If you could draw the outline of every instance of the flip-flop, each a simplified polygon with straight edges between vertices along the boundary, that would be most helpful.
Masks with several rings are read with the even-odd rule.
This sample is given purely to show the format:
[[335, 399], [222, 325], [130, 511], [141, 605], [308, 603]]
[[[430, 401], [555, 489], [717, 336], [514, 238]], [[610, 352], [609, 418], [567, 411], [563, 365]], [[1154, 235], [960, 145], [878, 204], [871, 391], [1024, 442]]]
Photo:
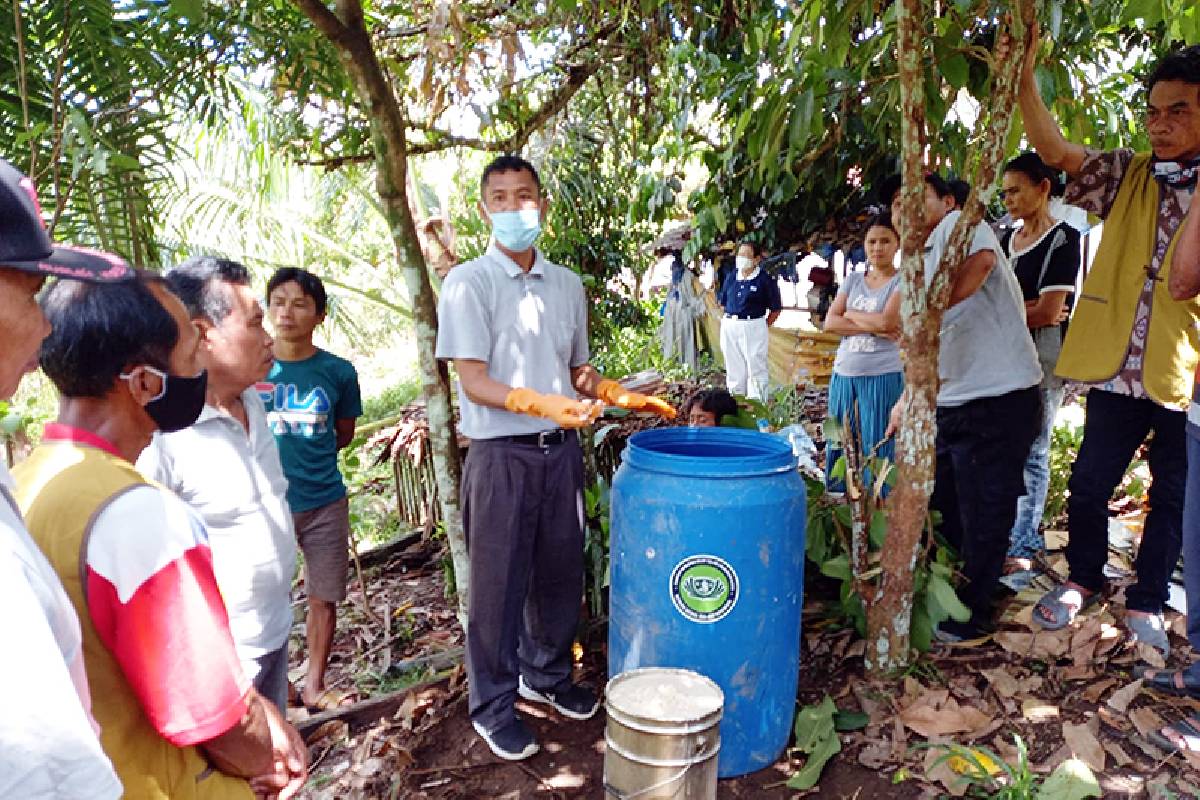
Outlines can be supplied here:
[[1167, 657], [1170, 653], [1170, 644], [1166, 629], [1164, 620], [1161, 614], [1145, 616], [1127, 613], [1125, 617], [1125, 623], [1135, 642], [1143, 642], [1150, 645]]
[[356, 700], [356, 696], [350, 693], [328, 688], [323, 691], [313, 703], [304, 702], [307, 710], [311, 713], [327, 711], [353, 704]]
[[[1032, 616], [1032, 622], [1045, 630], [1058, 630], [1067, 626], [1084, 610], [1098, 602], [1101, 596], [1101, 592], [1092, 592], [1085, 595], [1078, 589], [1063, 584], [1046, 593], [1035, 605]], [[1068, 593], [1080, 598], [1079, 604], [1064, 601]], [[1050, 615], [1049, 621], [1040, 612], [1044, 608]]]
[[1185, 740], [1185, 745], [1192, 744], [1188, 739], [1194, 740], [1195, 747], [1180, 748], [1177, 744], [1162, 734], [1161, 730], [1152, 731], [1148, 737], [1151, 742], [1161, 749], [1168, 753], [1182, 752], [1186, 750], [1193, 753], [1200, 753], [1200, 718], [1194, 717], [1186, 717], [1167, 727], [1182, 735]]
[[1145, 687], [1161, 693], [1176, 696], [1190, 697], [1200, 699], [1200, 675], [1192, 675], [1190, 669], [1180, 670], [1171, 670], [1151, 668], [1145, 665], [1139, 665], [1134, 668], [1133, 674], [1135, 678], [1141, 678]]

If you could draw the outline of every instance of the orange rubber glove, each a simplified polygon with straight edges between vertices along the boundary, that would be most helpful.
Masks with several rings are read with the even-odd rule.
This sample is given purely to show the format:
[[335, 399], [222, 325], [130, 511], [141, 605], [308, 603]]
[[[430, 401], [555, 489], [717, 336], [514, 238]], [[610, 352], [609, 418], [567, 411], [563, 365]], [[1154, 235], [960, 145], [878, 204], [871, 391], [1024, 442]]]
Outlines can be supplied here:
[[676, 409], [668, 403], [660, 398], [639, 393], [627, 389], [617, 382], [610, 379], [604, 379], [597, 385], [596, 396], [607, 404], [634, 411], [651, 411], [669, 420], [673, 420], [677, 415]]
[[603, 410], [602, 405], [591, 401], [574, 400], [560, 395], [542, 394], [524, 387], [511, 389], [505, 400], [505, 408], [512, 412], [550, 419], [564, 428], [581, 428], [589, 424], [599, 417]]

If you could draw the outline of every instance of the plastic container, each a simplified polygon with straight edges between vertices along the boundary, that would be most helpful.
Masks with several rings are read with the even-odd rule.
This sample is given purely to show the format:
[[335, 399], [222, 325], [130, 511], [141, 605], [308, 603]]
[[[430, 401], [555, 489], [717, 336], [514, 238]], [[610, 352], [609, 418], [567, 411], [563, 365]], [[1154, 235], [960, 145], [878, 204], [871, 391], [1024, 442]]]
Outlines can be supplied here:
[[712, 679], [725, 693], [718, 772], [721, 778], [741, 775], [773, 764], [787, 744], [794, 716], [800, 646], [806, 495], [789, 442], [777, 436], [730, 428], [665, 428], [641, 432], [631, 437], [612, 485], [609, 675], [647, 667], [671, 667], [692, 670]]

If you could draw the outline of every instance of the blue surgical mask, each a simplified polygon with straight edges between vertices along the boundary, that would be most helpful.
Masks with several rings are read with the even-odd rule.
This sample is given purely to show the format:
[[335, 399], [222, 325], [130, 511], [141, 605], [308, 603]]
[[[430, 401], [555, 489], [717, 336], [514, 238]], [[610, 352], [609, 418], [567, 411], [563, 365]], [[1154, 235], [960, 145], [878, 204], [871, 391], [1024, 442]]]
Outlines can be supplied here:
[[540, 212], [536, 209], [523, 209], [518, 211], [490, 212], [493, 236], [497, 242], [508, 250], [519, 253], [529, 250], [534, 244], [540, 234]]

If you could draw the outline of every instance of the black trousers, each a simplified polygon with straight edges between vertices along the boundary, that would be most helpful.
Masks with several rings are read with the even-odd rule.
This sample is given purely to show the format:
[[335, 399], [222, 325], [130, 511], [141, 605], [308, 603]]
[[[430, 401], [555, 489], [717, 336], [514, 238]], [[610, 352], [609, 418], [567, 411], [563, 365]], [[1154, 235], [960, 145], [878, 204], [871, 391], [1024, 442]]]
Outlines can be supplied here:
[[981, 626], [990, 620], [994, 595], [1002, 571], [1019, 498], [1025, 493], [1024, 464], [1041, 425], [1043, 409], [1038, 385], [1001, 395], [975, 400], [958, 407], [937, 408], [936, 479], [931, 506], [942, 514], [941, 533], [963, 558], [963, 581], [956, 592], [972, 613], [971, 622]]
[[472, 720], [492, 732], [512, 721], [519, 674], [534, 689], [548, 691], [564, 690], [570, 683], [572, 654], [583, 590], [583, 457], [577, 436], [569, 435], [564, 442], [546, 447], [495, 440], [472, 440], [463, 473], [463, 517], [467, 537], [471, 571], [466, 658], [469, 686], [469, 709]]
[[1185, 412], [1165, 408], [1148, 399], [1141, 399], [1093, 388], [1088, 393], [1083, 441], [1069, 480], [1067, 557], [1070, 569], [1070, 580], [1092, 591], [1104, 590], [1103, 568], [1108, 558], [1108, 503], [1139, 447], [1152, 432], [1147, 458], [1152, 480], [1149, 492], [1150, 506], [1135, 564], [1138, 582], [1126, 591], [1126, 608], [1138, 611], [1161, 612], [1168, 597], [1168, 581], [1181, 553], [1183, 500], [1187, 473]]

